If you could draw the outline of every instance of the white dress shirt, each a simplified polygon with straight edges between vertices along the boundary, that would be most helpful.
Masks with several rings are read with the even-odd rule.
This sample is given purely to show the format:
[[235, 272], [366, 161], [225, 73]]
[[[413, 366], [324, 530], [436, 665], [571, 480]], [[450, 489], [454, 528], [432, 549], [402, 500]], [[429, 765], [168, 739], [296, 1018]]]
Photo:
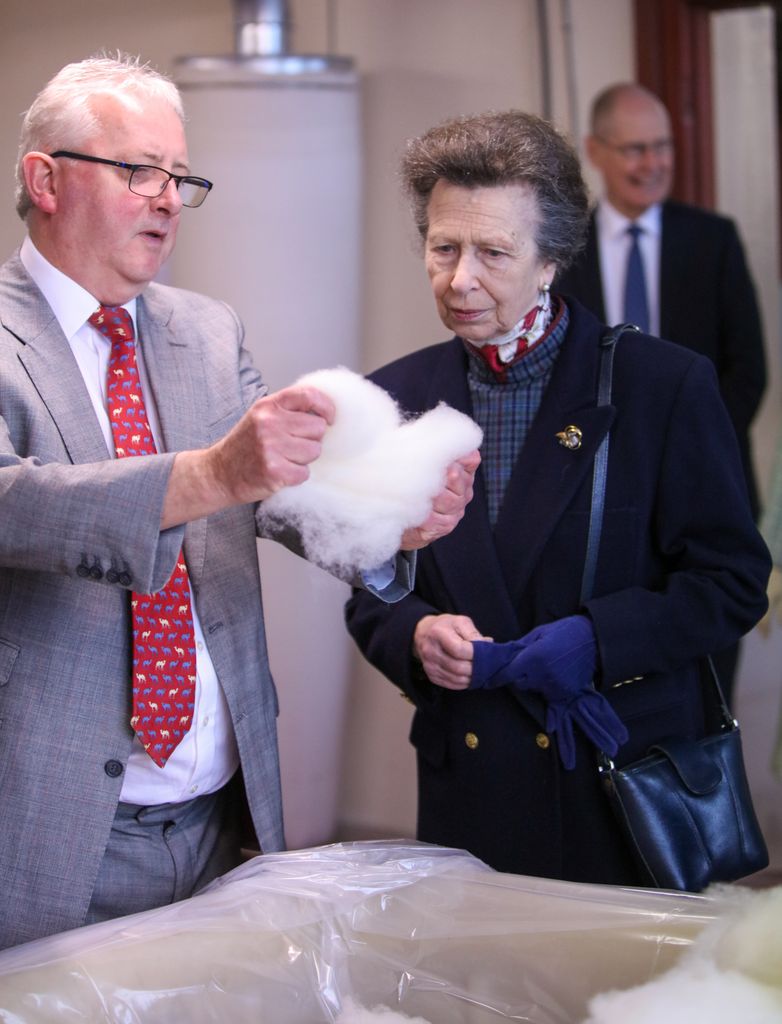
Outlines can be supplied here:
[[[239, 758], [228, 707], [207, 648], [197, 610], [195, 596], [191, 587], [196, 653], [196, 688], [193, 724], [162, 769], [146, 753], [136, 737], [125, 772], [121, 794], [121, 801], [145, 806], [180, 802], [217, 790], [229, 780], [238, 767]], [[27, 237], [22, 245], [20, 255], [24, 266], [47, 300], [70, 346], [80, 369], [111, 457], [116, 457], [106, 403], [106, 378], [111, 341], [86, 322], [100, 304], [92, 295], [49, 263]], [[133, 320], [137, 338], [137, 362], [151, 429], [158, 450], [162, 451], [159, 424], [152, 393], [145, 371], [143, 338], [139, 339], [136, 320], [136, 302], [135, 298], [124, 306]]]
[[634, 222], [618, 211], [606, 200], [602, 199], [598, 204], [595, 215], [606, 321], [610, 326], [624, 322], [624, 289], [628, 254], [632, 239], [626, 230], [633, 222], [643, 229], [638, 241], [643, 261], [650, 322], [650, 334], [660, 336], [660, 290], [661, 206], [657, 204], [649, 208]]

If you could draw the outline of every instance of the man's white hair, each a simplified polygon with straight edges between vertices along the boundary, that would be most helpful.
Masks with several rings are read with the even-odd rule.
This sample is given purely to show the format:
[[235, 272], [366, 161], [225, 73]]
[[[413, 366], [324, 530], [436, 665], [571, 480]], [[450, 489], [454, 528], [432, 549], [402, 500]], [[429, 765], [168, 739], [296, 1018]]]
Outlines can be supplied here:
[[137, 57], [118, 52], [112, 56], [102, 53], [64, 67], [42, 89], [25, 115], [22, 126], [16, 168], [16, 210], [24, 221], [32, 205], [24, 180], [22, 161], [26, 153], [33, 151], [49, 153], [62, 149], [76, 149], [99, 128], [99, 123], [90, 102], [98, 94], [108, 94], [124, 98], [140, 98], [167, 101], [184, 123], [184, 114], [181, 96], [173, 81]]

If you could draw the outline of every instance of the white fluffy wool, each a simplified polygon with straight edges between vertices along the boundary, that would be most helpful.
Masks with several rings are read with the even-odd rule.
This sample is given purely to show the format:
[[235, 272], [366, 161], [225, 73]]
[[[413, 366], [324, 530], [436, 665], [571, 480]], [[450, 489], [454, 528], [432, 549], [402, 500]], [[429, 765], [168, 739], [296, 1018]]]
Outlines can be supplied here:
[[782, 885], [769, 890], [758, 892], [746, 889], [742, 890], [743, 901], [729, 920], [727, 927], [716, 926], [708, 928], [699, 939], [699, 944], [720, 968], [740, 971], [743, 975], [776, 989], [782, 999]]
[[782, 1020], [782, 998], [735, 971], [721, 971], [713, 964], [703, 961], [696, 961], [686, 967], [677, 967], [661, 977], [643, 986], [623, 992], [612, 992], [595, 997], [591, 1002], [592, 1015], [585, 1024], [698, 1024], [780, 1024]]
[[411, 1017], [380, 1004], [370, 1009], [362, 1006], [353, 1000], [348, 998], [345, 1002], [342, 1011], [338, 1014], [335, 1024], [431, 1024], [426, 1019], [419, 1017]]
[[421, 524], [430, 513], [433, 499], [443, 488], [447, 466], [480, 446], [483, 434], [477, 424], [467, 416], [444, 404], [414, 419], [405, 420], [393, 398], [379, 386], [343, 367], [309, 373], [295, 383], [317, 388], [333, 399], [337, 412], [333, 423], [326, 431], [320, 457], [310, 465], [310, 478], [300, 485], [282, 489], [262, 504], [261, 518], [271, 524], [291, 524], [299, 531], [307, 557], [323, 566], [344, 572], [378, 568], [397, 552], [404, 530]]
[[782, 1024], [782, 887], [756, 892], [736, 886], [733, 895], [736, 906], [704, 930], [674, 969], [644, 985], [625, 991], [613, 991], [599, 995], [590, 1001], [590, 1016], [584, 1024], [734, 1024]]

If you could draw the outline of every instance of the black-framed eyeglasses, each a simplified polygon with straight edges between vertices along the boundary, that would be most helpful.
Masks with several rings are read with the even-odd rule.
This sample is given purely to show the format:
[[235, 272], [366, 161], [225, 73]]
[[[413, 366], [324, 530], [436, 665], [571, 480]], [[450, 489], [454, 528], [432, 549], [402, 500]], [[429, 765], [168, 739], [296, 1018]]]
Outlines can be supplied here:
[[170, 181], [174, 181], [184, 206], [193, 208], [201, 206], [214, 184], [203, 178], [186, 175], [178, 175], [156, 166], [123, 162], [70, 151], [59, 150], [49, 155], [53, 158], [61, 157], [107, 165], [130, 171], [128, 186], [132, 193], [148, 198], [156, 198], [164, 192]]
[[669, 138], [658, 139], [652, 142], [631, 142], [623, 144], [613, 143], [596, 135], [597, 140], [603, 145], [619, 153], [621, 157], [629, 161], [637, 161], [642, 159], [649, 153], [657, 157], [668, 156], [673, 152], [673, 140]]

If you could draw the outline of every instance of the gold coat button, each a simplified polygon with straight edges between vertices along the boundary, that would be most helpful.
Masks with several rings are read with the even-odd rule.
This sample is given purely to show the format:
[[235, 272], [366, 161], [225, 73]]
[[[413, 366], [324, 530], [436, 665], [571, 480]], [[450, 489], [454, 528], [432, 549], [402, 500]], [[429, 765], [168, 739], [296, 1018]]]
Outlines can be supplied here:
[[549, 748], [550, 744], [550, 740], [547, 734], [541, 732], [536, 735], [535, 741], [539, 748], [545, 750]]
[[468, 748], [472, 750], [476, 749], [478, 747], [479, 743], [478, 737], [472, 732], [467, 732], [465, 735], [465, 743]]

